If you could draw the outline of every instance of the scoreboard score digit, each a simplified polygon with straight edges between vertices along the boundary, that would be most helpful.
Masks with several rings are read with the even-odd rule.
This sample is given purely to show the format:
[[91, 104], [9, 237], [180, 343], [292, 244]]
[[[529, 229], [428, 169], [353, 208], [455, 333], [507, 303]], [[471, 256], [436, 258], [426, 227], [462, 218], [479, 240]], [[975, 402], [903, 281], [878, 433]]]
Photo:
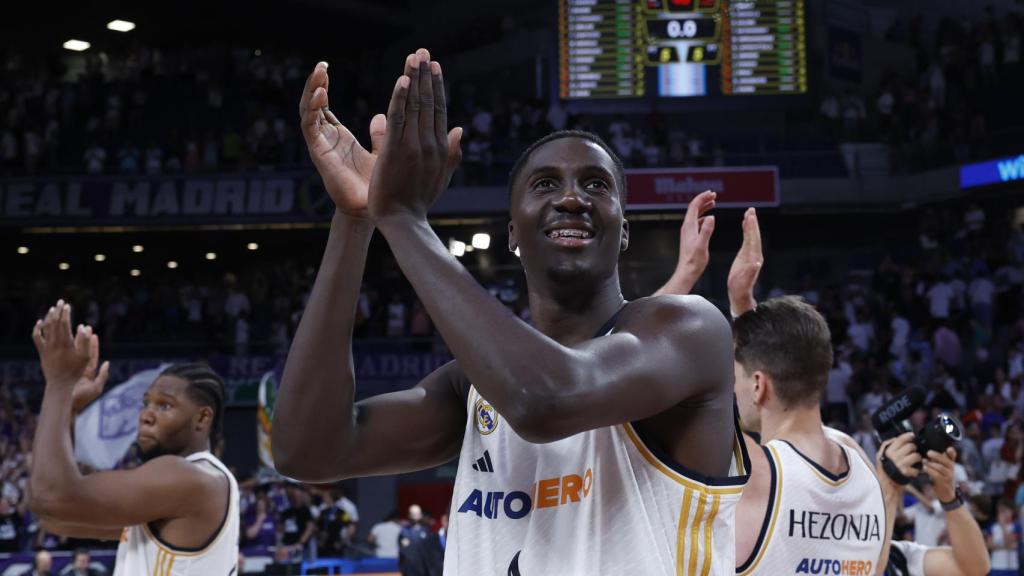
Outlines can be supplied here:
[[684, 97], [713, 95], [802, 93], [807, 91], [807, 74], [803, 0], [559, 0], [559, 48], [560, 96], [566, 99], [606, 98], [640, 98], [651, 93], [661, 97]]

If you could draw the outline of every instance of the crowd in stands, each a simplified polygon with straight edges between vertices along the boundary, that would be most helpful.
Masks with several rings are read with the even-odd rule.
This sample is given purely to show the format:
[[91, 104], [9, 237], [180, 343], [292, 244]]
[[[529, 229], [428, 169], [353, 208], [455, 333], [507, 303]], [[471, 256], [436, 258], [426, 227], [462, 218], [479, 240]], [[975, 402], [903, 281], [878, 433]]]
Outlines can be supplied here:
[[[594, 130], [605, 136], [630, 167], [751, 164], [765, 161], [754, 153], [784, 152], [787, 148], [834, 150], [840, 141], [886, 142], [891, 148], [896, 169], [916, 170], [984, 157], [1001, 151], [999, 134], [1015, 111], [1007, 93], [1020, 93], [1022, 17], [1014, 12], [996, 21], [990, 9], [975, 23], [943, 18], [935, 30], [927, 30], [920, 19], [894, 24], [886, 39], [914, 50], [917, 76], [889, 71], [877, 86], [823, 90], [818, 119], [786, 118], [790, 144], [776, 136], [761, 137], [752, 150], [747, 137], [702, 133], [685, 114], [570, 115], [557, 99], [549, 102], [518, 92], [515, 85], [499, 91], [471, 80], [451, 87], [449, 122], [465, 127], [463, 169], [454, 177], [457, 185], [503, 184], [509, 166], [527, 144], [551, 130], [572, 127]], [[9, 79], [0, 89], [0, 175], [65, 174], [162, 174], [308, 167], [294, 109], [311, 64], [296, 53], [222, 46], [169, 52], [138, 45], [122, 52], [88, 53], [62, 68], [40, 65], [24, 55], [9, 55], [0, 68]], [[370, 118], [380, 107], [370, 101], [382, 92], [377, 64], [368, 52], [355, 60], [331, 62], [331, 73], [355, 83], [331, 91], [332, 108], [358, 136], [365, 137]]]
[[[888, 144], [897, 168], [916, 170], [943, 165], [958, 164], [1013, 151], [1004, 148], [1005, 141], [1019, 142], [1021, 126], [1013, 121], [1015, 103], [1022, 87], [1021, 43], [1024, 21], [1020, 13], [1011, 13], [997, 19], [989, 6], [981, 19], [974, 22], [949, 18], [940, 20], [934, 34], [927, 34], [922, 17], [895, 23], [886, 35], [887, 40], [913, 49], [916, 77], [886, 71], [878, 86], [866, 86], [861, 90], [825, 94], [820, 105], [820, 116], [830, 133], [845, 141], [880, 141]], [[999, 133], [1009, 127], [1015, 131]]]

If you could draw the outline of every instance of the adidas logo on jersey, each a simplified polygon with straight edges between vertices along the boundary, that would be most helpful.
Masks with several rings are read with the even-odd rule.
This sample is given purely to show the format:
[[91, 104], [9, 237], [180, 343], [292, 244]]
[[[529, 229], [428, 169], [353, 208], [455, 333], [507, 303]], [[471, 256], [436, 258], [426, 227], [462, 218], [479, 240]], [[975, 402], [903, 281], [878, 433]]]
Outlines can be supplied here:
[[483, 472], [494, 473], [494, 468], [488, 451], [485, 450], [483, 457], [477, 459], [476, 463], [472, 465], [472, 468], [477, 471]]

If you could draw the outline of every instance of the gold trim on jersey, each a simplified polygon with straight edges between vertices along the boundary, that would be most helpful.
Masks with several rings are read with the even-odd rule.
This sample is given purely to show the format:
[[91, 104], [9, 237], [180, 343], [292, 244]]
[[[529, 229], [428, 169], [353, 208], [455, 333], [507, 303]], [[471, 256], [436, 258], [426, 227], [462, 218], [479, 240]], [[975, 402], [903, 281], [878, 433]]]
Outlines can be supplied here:
[[677, 576], [683, 576], [683, 569], [686, 538], [685, 533], [688, 523], [690, 507], [693, 491], [687, 488], [684, 488], [683, 502], [678, 523], [677, 542], [677, 571], [676, 569]]
[[[806, 465], [813, 473], [815, 477], [824, 483], [832, 487], [839, 487], [846, 483], [852, 475], [853, 471], [853, 465], [849, 454], [846, 448], [837, 442], [832, 442], [841, 448], [842, 453], [843, 451], [844, 458], [847, 462], [847, 474], [838, 480], [833, 480], [827, 477], [802, 455], [796, 452], [796, 457]], [[791, 445], [790, 450], [795, 450]]]
[[[728, 478], [728, 484], [721, 486], [714, 486], [705, 484], [692, 479], [672, 469], [659, 460], [646, 446], [640, 439], [631, 423], [626, 423], [621, 425], [627, 435], [647, 462], [656, 469], [684, 487], [697, 491], [703, 494], [740, 494], [747, 482], [745, 470], [741, 463], [742, 474]], [[734, 450], [745, 450], [745, 447], [739, 447], [735, 445], [743, 440], [737, 437], [734, 442]]]
[[712, 555], [712, 537], [714, 520], [717, 515], [720, 503], [720, 495], [714, 495], [712, 503], [712, 507], [705, 525], [704, 532], [704, 547], [703, 568], [701, 574], [703, 576], [708, 576], [711, 567]]
[[703, 521], [703, 516], [707, 495], [701, 492], [698, 499], [697, 508], [694, 517], [693, 522], [690, 526], [690, 553], [687, 574], [693, 575], [696, 574], [696, 565], [699, 545], [698, 532]]
[[152, 576], [169, 576], [173, 567], [177, 555], [159, 548], [156, 555]]
[[782, 486], [783, 477], [782, 472], [781, 460], [775, 447], [770, 445], [764, 445], [773, 454], [769, 461], [769, 465], [775, 469], [776, 477], [776, 490], [773, 496], [772, 517], [764, 539], [757, 550], [753, 551], [752, 554], [756, 553], [755, 559], [748, 568], [738, 574], [738, 576], [746, 576], [754, 571], [763, 557], [771, 540], [776, 524], [781, 506]]

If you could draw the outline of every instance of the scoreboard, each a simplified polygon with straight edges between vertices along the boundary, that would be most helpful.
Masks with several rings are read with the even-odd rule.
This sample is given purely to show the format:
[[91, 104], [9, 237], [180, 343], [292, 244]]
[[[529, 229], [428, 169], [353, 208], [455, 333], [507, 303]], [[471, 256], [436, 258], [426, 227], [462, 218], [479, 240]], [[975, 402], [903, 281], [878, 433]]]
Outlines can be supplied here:
[[804, 0], [559, 0], [559, 94], [562, 99], [637, 98], [653, 95], [665, 97], [754, 94], [798, 94], [807, 92], [807, 78]]

